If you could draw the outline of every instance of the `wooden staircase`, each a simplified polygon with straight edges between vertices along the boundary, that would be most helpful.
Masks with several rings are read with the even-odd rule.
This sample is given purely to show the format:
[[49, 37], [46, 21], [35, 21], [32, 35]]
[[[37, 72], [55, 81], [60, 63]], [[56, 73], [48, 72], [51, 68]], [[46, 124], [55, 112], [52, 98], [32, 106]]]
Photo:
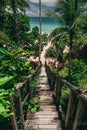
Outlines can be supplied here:
[[39, 111], [34, 114], [32, 114], [28, 113], [27, 116], [27, 120], [25, 122], [25, 130], [62, 130], [61, 126], [61, 122], [59, 118], [58, 112], [57, 112], [55, 104], [53, 98], [53, 91], [50, 90], [50, 85], [49, 87], [47, 75], [45, 70], [45, 66], [43, 65], [41, 68], [41, 73], [38, 75], [40, 76], [36, 90], [36, 96], [39, 96], [40, 98], [40, 107]]

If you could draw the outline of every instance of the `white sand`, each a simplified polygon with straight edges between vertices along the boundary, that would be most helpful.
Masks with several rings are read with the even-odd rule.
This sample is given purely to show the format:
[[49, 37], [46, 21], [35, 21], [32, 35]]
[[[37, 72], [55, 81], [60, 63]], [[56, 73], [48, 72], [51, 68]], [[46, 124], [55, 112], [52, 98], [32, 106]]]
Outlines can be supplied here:
[[40, 57], [41, 59], [42, 64], [44, 65], [45, 63], [45, 55], [46, 51], [51, 45], [51, 41], [49, 41], [46, 46], [43, 47], [43, 50]]

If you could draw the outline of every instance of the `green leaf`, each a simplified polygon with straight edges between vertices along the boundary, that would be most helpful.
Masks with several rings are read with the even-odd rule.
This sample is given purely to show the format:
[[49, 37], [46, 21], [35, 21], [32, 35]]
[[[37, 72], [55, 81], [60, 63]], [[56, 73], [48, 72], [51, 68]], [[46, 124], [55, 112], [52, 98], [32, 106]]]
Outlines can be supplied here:
[[4, 85], [5, 84], [14, 78], [14, 76], [6, 76], [0, 79], [0, 86]]
[[33, 105], [35, 104], [34, 100], [30, 99], [30, 104], [34, 104]]
[[39, 106], [41, 105], [37, 104], [34, 106], [38, 109], [41, 107]]
[[35, 53], [35, 51], [25, 51], [24, 49], [24, 53], [27, 55], [34, 55]]
[[40, 97], [36, 97], [38, 98], [34, 99], [34, 102], [37, 103], [40, 101]]
[[28, 105], [28, 110], [31, 110], [32, 106], [31, 108], [31, 105]]
[[12, 41], [11, 44], [16, 48], [18, 48], [18, 46], [16, 42], [14, 41]]
[[32, 108], [31, 111], [32, 113], [36, 113], [37, 109], [36, 107]]
[[11, 70], [15, 71], [16, 69], [16, 67], [15, 66], [11, 64], [10, 67]]
[[18, 49], [13, 49], [11, 52], [12, 55], [15, 56], [23, 52], [23, 49], [21, 48], [16, 48]]
[[2, 89], [0, 89], [0, 99], [1, 97], [1, 96], [6, 95], [4, 96], [8, 95], [9, 95], [9, 94], [8, 90]]
[[2, 53], [2, 54], [7, 56], [10, 55], [9, 51], [4, 48], [0, 48], [0, 53]]
[[4, 107], [0, 102], [0, 114], [5, 111]]

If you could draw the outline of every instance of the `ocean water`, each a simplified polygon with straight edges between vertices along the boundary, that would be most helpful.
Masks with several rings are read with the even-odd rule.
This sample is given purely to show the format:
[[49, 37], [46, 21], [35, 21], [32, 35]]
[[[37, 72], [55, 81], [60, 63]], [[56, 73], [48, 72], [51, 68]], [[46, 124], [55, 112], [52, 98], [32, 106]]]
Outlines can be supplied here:
[[[50, 17], [42, 17], [42, 33], [43, 33], [47, 32], [45, 33], [49, 34], [56, 28], [60, 27], [61, 25], [59, 21], [54, 18]], [[39, 22], [39, 17], [32, 17], [30, 18], [30, 22], [31, 28], [32, 28], [36, 26], [38, 26], [38, 29], [40, 27]]]

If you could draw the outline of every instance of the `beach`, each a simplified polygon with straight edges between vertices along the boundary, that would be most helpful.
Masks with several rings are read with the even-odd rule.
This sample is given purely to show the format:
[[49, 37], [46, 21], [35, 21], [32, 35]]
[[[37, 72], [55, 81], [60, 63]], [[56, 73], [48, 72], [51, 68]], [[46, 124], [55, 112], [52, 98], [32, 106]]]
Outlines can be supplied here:
[[[60, 22], [56, 19], [51, 17], [42, 17], [42, 33], [46, 33], [49, 34], [55, 29], [61, 26]], [[35, 27], [36, 25], [39, 29], [39, 17], [30, 17], [30, 24], [31, 28]]]

